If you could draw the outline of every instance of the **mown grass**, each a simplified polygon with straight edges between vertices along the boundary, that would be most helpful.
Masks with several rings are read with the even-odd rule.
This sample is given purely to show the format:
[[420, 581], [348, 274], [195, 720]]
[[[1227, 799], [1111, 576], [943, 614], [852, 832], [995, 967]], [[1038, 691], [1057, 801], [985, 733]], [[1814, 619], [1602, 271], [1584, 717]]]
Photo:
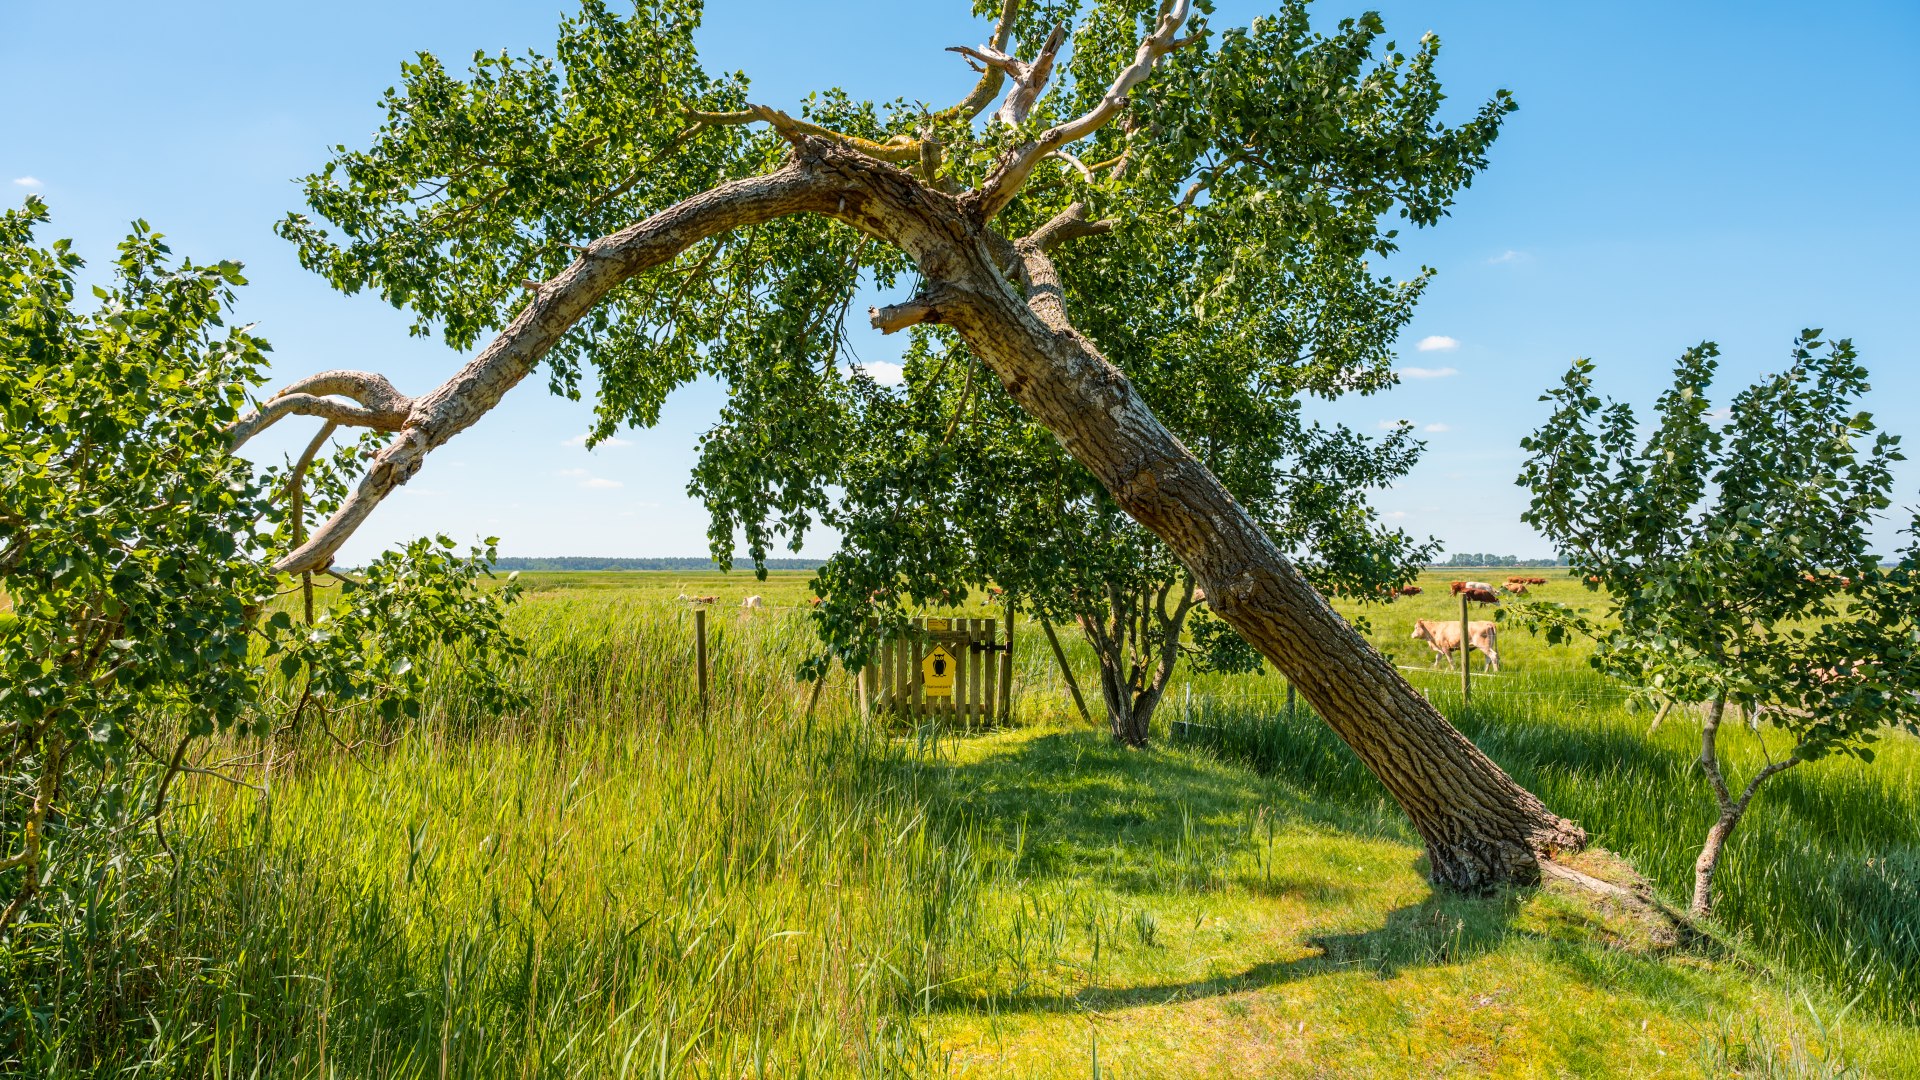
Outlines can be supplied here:
[[[1277, 716], [1278, 679], [1195, 680], [1191, 719], [1217, 725], [1211, 747], [1123, 751], [1076, 722], [1041, 639], [1026, 625], [1016, 674], [1022, 726], [974, 738], [890, 729], [855, 716], [841, 675], [809, 716], [792, 670], [814, 646], [794, 611], [711, 613], [714, 700], [703, 722], [693, 684], [691, 618], [673, 595], [720, 592], [699, 575], [538, 576], [514, 623], [530, 642], [527, 713], [489, 722], [442, 695], [420, 728], [399, 734], [342, 722], [350, 754], [318, 735], [275, 749], [265, 796], [194, 777], [175, 820], [179, 868], [157, 850], [143, 865], [101, 871], [98, 900], [68, 934], [59, 983], [4, 988], [14, 1028], [5, 1042], [24, 1075], [490, 1076], [1207, 1075], [1900, 1075], [1920, 1073], [1920, 1027], [1897, 1009], [1853, 1007], [1854, 985], [1793, 952], [1782, 923], [1816, 913], [1797, 941], [1839, 943], [1861, 916], [1829, 895], [1758, 895], [1743, 848], [1779, 830], [1821, 860], [1912, 846], [1912, 820], [1875, 820], [1847, 810], [1877, 798], [1901, 814], [1898, 753], [1859, 775], [1825, 765], [1733, 845], [1722, 912], [1748, 942], [1725, 954], [1659, 955], [1603, 908], [1550, 890], [1480, 901], [1431, 894], [1410, 832], [1339, 743], [1306, 718]], [[1490, 688], [1464, 724], [1526, 782], [1668, 884], [1667, 859], [1706, 824], [1686, 790], [1682, 724], [1653, 741], [1566, 657], [1516, 640], [1508, 646], [1512, 683], [1557, 670], [1566, 700], [1511, 697], [1509, 714]], [[722, 586], [798, 609], [806, 575]], [[1857, 975], [1880, 970], [1835, 944], [1824, 955]], [[1410, 607], [1375, 616], [1380, 635], [1404, 635]], [[85, 1004], [58, 1016], [32, 1012], [34, 1000]], [[1609, 782], [1629, 794], [1609, 818]], [[1670, 798], [1651, 782], [1678, 768]], [[1188, 700], [1177, 687], [1165, 721]]]

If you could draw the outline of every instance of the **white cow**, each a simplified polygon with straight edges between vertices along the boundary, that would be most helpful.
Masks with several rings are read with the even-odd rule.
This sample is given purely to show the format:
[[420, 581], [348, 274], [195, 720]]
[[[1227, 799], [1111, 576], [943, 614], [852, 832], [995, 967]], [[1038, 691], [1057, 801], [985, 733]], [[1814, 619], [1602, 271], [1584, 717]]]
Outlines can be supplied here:
[[762, 596], [758, 595], [751, 595], [744, 598], [740, 606], [743, 609], [761, 609], [765, 607]]

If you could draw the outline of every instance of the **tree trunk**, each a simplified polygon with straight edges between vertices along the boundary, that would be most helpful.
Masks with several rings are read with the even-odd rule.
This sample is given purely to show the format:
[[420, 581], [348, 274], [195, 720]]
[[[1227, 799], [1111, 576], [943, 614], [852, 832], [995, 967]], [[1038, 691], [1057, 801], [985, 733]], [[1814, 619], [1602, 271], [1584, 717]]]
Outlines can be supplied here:
[[1711, 912], [1713, 878], [1725, 843], [1740, 819], [1739, 810], [1726, 810], [1710, 829], [1695, 864], [1695, 885], [1688, 913], [1695, 919], [1706, 918]]
[[1732, 797], [1717, 759], [1717, 731], [1724, 717], [1727, 701], [1722, 695], [1708, 704], [1702, 720], [1702, 748], [1700, 762], [1715, 796], [1720, 815], [1708, 833], [1695, 863], [1695, 886], [1688, 912], [1695, 920], [1704, 918], [1711, 914], [1713, 879], [1724, 847], [1763, 782], [1772, 776], [1795, 766], [1801, 759], [1794, 757], [1770, 763], [1757, 772], [1737, 800]]
[[1031, 285], [1024, 300], [1001, 281], [984, 239], [974, 244], [972, 265], [928, 267], [930, 283], [914, 304], [927, 317], [949, 322], [995, 371], [1009, 394], [1052, 431], [1130, 515], [1163, 540], [1203, 587], [1214, 610], [1272, 662], [1376, 775], [1409, 817], [1426, 843], [1431, 879], [1465, 892], [1482, 892], [1504, 884], [1535, 884], [1541, 876], [1538, 860], [1557, 850], [1578, 850], [1587, 840], [1580, 827], [1553, 814], [1466, 739], [1316, 592], [1223, 486], [1160, 422], [1119, 371], [1065, 321], [1059, 284], [1043, 254], [1022, 250]]

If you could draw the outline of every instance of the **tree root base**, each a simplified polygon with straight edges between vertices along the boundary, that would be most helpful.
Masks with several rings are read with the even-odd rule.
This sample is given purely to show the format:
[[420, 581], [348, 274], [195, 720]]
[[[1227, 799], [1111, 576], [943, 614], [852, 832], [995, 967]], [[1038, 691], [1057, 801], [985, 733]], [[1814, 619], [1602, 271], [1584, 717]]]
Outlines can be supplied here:
[[1639, 951], [1664, 952], [1714, 946], [1718, 943], [1682, 911], [1660, 902], [1651, 884], [1626, 860], [1597, 846], [1575, 853], [1564, 852], [1539, 859], [1543, 890], [1559, 894], [1592, 911], [1596, 919], [1611, 929], [1619, 944]]

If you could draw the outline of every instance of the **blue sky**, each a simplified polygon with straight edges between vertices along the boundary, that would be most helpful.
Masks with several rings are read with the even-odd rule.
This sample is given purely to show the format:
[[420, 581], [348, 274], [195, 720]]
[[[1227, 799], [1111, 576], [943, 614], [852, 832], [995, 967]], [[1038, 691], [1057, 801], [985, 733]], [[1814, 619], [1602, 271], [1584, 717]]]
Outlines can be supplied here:
[[[1441, 34], [1443, 77], [1462, 112], [1502, 86], [1521, 102], [1493, 153], [1492, 165], [1441, 226], [1407, 236], [1399, 266], [1433, 265], [1440, 273], [1403, 342], [1403, 365], [1429, 372], [1380, 397], [1319, 408], [1320, 415], [1368, 429], [1405, 417], [1429, 432], [1426, 461], [1378, 503], [1400, 525], [1459, 550], [1544, 555], [1548, 547], [1522, 523], [1518, 441], [1543, 415], [1537, 397], [1577, 354], [1596, 358], [1605, 391], [1643, 403], [1655, 396], [1675, 355], [1704, 338], [1721, 343], [1726, 391], [1784, 363], [1792, 336], [1806, 324], [1853, 337], [1876, 378], [1871, 406], [1885, 427], [1920, 443], [1913, 259], [1920, 237], [1911, 191], [1920, 169], [1920, 3], [1355, 3], [1321, 0], [1320, 20], [1377, 8], [1398, 40]], [[0, 63], [10, 100], [0, 115], [0, 191], [10, 204], [36, 191], [54, 210], [52, 229], [102, 266], [129, 219], [143, 217], [168, 234], [177, 253], [248, 264], [240, 312], [274, 342], [280, 380], [334, 366], [383, 370], [407, 393], [435, 386], [464, 359], [437, 342], [408, 338], [403, 317], [369, 296], [342, 297], [302, 270], [269, 226], [298, 202], [293, 179], [319, 166], [333, 143], [363, 144], [402, 59], [424, 49], [455, 61], [477, 48], [548, 49], [563, 3], [340, 0], [327, 6], [206, 2], [57, 4], [0, 0]], [[551, 397], [534, 377], [480, 424], [439, 451], [342, 553], [350, 563], [393, 541], [428, 532], [500, 536], [505, 555], [691, 555], [705, 552], [705, 513], [683, 493], [697, 438], [719, 408], [712, 386], [689, 386], [672, 399], [661, 425], [590, 454], [577, 444], [589, 407]], [[808, 90], [835, 83], [860, 96], [944, 100], [964, 92], [972, 76], [944, 47], [982, 39], [965, 0], [710, 0], [702, 51], [710, 68], [748, 71], [761, 101], [790, 107]], [[1220, 0], [1216, 26], [1243, 23], [1272, 5]], [[1920, 466], [1901, 469], [1900, 500], [1920, 502]], [[892, 342], [861, 337], [864, 358], [891, 359]], [[307, 436], [288, 423], [270, 453]], [[815, 534], [804, 553], [827, 554], [834, 538]]]

